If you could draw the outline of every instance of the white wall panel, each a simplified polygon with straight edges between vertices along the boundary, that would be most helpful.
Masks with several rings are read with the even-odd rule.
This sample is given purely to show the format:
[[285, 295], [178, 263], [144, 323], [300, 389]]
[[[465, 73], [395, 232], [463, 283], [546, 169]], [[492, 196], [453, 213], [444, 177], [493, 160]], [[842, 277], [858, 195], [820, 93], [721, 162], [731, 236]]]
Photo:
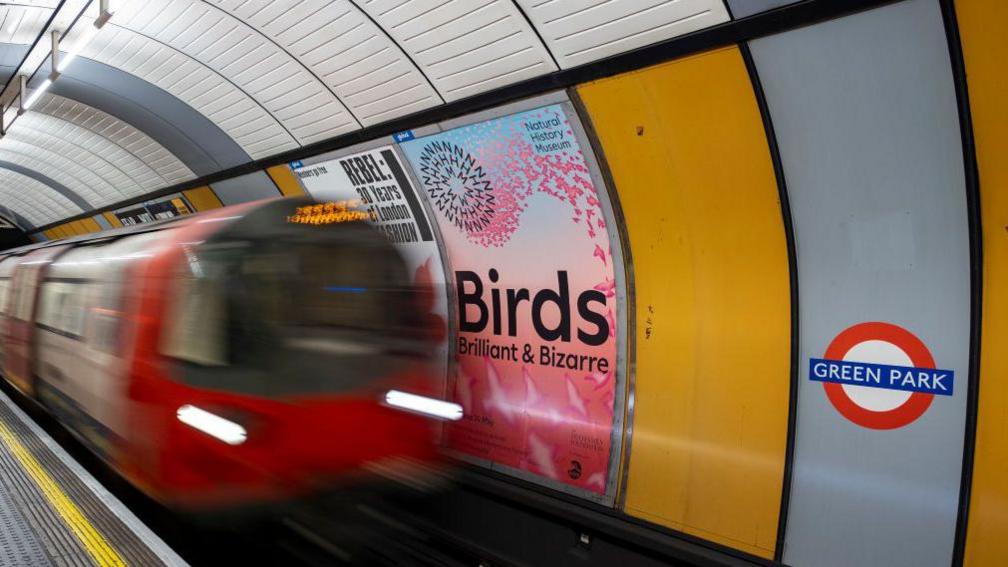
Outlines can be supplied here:
[[545, 47], [511, 0], [370, 0], [362, 3], [362, 8], [392, 36], [422, 69], [446, 101], [456, 100], [501, 86], [554, 71], [556, 66]]
[[561, 67], [566, 69], [718, 24], [730, 19], [722, 0], [516, 0], [536, 27]]

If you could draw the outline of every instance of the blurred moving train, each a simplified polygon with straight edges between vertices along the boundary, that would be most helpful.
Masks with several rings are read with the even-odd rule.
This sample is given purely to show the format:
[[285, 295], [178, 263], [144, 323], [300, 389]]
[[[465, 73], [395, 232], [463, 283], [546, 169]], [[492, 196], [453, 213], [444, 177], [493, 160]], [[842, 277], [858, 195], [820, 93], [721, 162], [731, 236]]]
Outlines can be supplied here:
[[[130, 481], [166, 504], [187, 511], [219, 511], [252, 505], [295, 501], [361, 477], [364, 470], [382, 469], [405, 474], [437, 469], [433, 417], [454, 418], [455, 407], [430, 397], [436, 393], [428, 369], [430, 346], [438, 330], [428, 314], [432, 293], [413, 285], [402, 258], [381, 232], [343, 206], [330, 211], [303, 198], [248, 203], [203, 214], [7, 251], [0, 259], [0, 317], [4, 376], [19, 390], [42, 404]], [[330, 213], [305, 216], [303, 211]]]

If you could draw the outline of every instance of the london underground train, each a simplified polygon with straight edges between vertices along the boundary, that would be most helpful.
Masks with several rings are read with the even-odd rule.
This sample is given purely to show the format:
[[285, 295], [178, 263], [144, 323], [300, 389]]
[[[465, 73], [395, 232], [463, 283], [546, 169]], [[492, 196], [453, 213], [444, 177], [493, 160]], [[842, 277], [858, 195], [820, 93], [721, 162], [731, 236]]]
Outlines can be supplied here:
[[439, 320], [428, 314], [433, 293], [413, 284], [402, 257], [365, 215], [340, 204], [319, 204], [303, 199], [280, 199], [244, 204], [163, 222], [15, 249], [0, 256], [0, 315], [4, 377], [25, 395], [34, 398], [132, 483], [172, 508], [200, 512], [300, 500], [376, 470], [405, 476], [438, 470], [434, 440], [438, 419], [457, 419], [457, 406], [438, 401], [436, 381], [431, 378], [429, 353]]

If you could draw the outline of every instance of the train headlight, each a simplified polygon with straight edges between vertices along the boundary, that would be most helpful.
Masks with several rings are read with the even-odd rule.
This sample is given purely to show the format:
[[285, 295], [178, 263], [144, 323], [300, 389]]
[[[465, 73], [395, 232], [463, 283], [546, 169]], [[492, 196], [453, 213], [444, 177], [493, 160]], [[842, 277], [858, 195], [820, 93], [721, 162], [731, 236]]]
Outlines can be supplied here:
[[463, 409], [461, 405], [454, 403], [390, 389], [385, 395], [385, 403], [389, 406], [422, 414], [427, 416], [456, 421], [463, 417]]
[[247, 432], [243, 426], [194, 406], [186, 404], [177, 409], [177, 417], [179, 421], [230, 445], [239, 445], [247, 441]]

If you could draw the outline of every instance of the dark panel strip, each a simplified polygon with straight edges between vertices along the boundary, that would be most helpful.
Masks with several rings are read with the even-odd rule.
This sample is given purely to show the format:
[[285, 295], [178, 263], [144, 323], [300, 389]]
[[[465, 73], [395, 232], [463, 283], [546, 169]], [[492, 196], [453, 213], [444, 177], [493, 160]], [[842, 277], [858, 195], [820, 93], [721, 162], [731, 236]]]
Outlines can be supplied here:
[[790, 282], [791, 320], [791, 358], [786, 450], [778, 528], [774, 555], [775, 561], [782, 561], [790, 499], [791, 480], [793, 475], [799, 374], [799, 286], [794, 227], [781, 157], [771, 116], [762, 85], [748, 43], [740, 43], [739, 48], [751, 80], [755, 97], [763, 122], [778, 188], [787, 249]]
[[381, 154], [397, 183], [403, 192], [406, 200], [410, 208], [423, 241], [433, 241], [433, 235], [424, 210], [421, 206], [419, 202], [413, 187], [403, 170], [395, 154], [390, 150], [383, 150]]
[[546, 43], [539, 30], [534, 24], [526, 12], [522, 7], [520, 3], [516, 1], [512, 1], [513, 5], [522, 16], [528, 24], [530, 28], [537, 37], [543, 46], [544, 50], [547, 52], [554, 63], [557, 69], [561, 68], [558, 61], [547, 43]]
[[971, 312], [969, 369], [961, 483], [959, 494], [959, 506], [953, 552], [953, 565], [962, 565], [964, 560], [975, 451], [980, 378], [979, 374], [981, 335], [983, 265], [979, 176], [969, 101], [967, 79], [955, 9], [953, 0], [940, 0], [947, 41], [958, 108], [964, 165], [970, 246]]

